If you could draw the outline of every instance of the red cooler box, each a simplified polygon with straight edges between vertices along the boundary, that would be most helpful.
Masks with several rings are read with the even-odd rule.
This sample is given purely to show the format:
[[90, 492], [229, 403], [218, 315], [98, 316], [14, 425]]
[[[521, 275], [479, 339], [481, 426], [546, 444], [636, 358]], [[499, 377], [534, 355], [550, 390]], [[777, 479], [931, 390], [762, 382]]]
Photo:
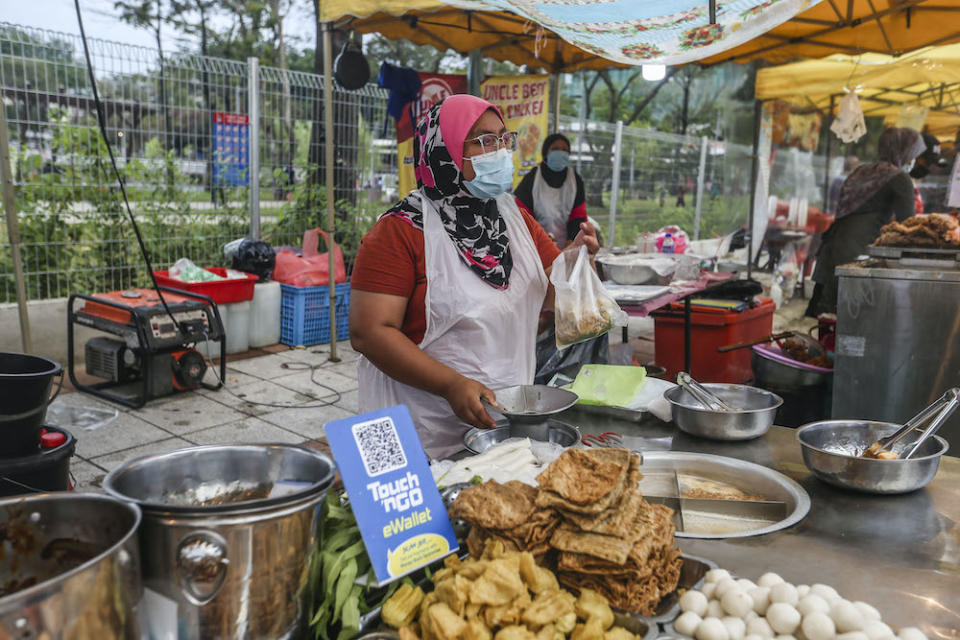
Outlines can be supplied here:
[[[691, 364], [689, 373], [700, 382], [746, 383], [753, 378], [751, 363], [751, 348], [741, 349], [721, 354], [716, 351], [719, 347], [769, 336], [772, 332], [775, 305], [772, 299], [760, 297], [758, 306], [739, 312], [693, 305], [691, 311]], [[673, 381], [684, 365], [684, 334], [683, 303], [675, 303], [666, 308], [667, 315], [662, 312], [654, 312], [655, 324], [655, 363], [667, 369], [667, 378]]]

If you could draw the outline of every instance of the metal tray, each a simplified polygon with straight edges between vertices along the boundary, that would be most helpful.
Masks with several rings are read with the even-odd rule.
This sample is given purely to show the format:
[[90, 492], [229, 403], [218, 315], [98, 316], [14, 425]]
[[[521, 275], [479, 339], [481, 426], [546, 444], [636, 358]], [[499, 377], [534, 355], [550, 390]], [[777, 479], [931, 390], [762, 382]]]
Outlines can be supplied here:
[[[511, 424], [506, 426], [499, 426], [494, 429], [486, 429], [472, 428], [465, 433], [463, 441], [465, 448], [476, 455], [482, 453], [491, 447], [509, 438], [516, 437], [530, 437], [536, 434], [523, 424]], [[575, 427], [550, 417], [546, 422], [548, 433], [549, 441], [565, 447], [577, 446], [580, 441], [580, 431]]]
[[[691, 475], [729, 484], [762, 496], [767, 500], [786, 503], [787, 516], [779, 522], [750, 528], [741, 527], [737, 530], [720, 532], [698, 531], [685, 519], [684, 524], [693, 531], [677, 531], [676, 538], [723, 539], [763, 535], [791, 527], [801, 521], [810, 510], [810, 497], [798, 483], [778, 472], [750, 462], [715, 455], [683, 452], [664, 452], [652, 451], [645, 454], [641, 471], [655, 477], [658, 471]], [[641, 491], [667, 497], [671, 497], [657, 489], [641, 487]]]

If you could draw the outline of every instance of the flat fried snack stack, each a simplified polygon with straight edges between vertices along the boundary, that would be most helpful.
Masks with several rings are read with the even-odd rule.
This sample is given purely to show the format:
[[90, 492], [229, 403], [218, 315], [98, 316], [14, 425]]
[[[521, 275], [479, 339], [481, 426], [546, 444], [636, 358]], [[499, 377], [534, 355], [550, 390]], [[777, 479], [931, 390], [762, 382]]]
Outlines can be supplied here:
[[592, 589], [605, 596], [612, 606], [650, 616], [662, 598], [676, 589], [682, 561], [680, 551], [674, 548], [674, 528], [671, 508], [646, 502], [637, 488], [641, 476], [638, 456], [625, 449], [571, 450], [566, 451], [538, 476], [539, 489], [517, 482], [502, 485], [491, 481], [460, 493], [451, 513], [473, 524], [467, 543], [471, 555], [479, 555], [488, 541], [500, 541], [507, 550], [530, 551], [540, 564], [555, 567], [561, 585], [575, 590]]

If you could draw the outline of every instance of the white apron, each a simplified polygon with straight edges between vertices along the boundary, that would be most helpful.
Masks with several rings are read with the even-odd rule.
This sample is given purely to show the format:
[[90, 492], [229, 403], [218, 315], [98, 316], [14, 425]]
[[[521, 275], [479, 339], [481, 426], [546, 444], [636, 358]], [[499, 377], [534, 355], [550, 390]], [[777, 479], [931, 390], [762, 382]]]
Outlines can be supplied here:
[[577, 181], [572, 167], [567, 167], [566, 176], [562, 185], [558, 188], [551, 187], [542, 176], [542, 167], [537, 166], [532, 191], [535, 218], [553, 238], [556, 244], [561, 248], [565, 246], [567, 239], [567, 223], [576, 198], [577, 188]]
[[[537, 326], [548, 283], [537, 249], [512, 195], [504, 194], [497, 198], [498, 209], [506, 224], [513, 264], [508, 288], [500, 291], [480, 279], [460, 258], [456, 247], [448, 235], [432, 202], [420, 193], [423, 213], [426, 278], [426, 332], [419, 347], [429, 356], [467, 377], [478, 381], [492, 389], [533, 382], [536, 367], [535, 350]], [[404, 403], [410, 410], [422, 444], [431, 458], [446, 457], [462, 449], [464, 433], [471, 427], [458, 419], [444, 398], [401, 383], [386, 375], [364, 357], [358, 363], [360, 412], [367, 412]]]

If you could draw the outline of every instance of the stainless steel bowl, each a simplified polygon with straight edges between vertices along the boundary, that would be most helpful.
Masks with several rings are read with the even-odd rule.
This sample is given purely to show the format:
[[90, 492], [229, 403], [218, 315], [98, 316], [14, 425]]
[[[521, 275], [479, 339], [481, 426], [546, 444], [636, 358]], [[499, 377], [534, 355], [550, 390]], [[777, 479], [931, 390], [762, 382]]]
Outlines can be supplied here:
[[949, 445], [942, 437], [934, 436], [924, 443], [914, 458], [892, 460], [870, 459], [858, 457], [864, 450], [879, 439], [895, 432], [901, 425], [893, 423], [861, 420], [830, 420], [808, 424], [798, 429], [796, 436], [802, 448], [802, 453], [805, 464], [818, 478], [833, 485], [869, 493], [884, 494], [906, 493], [923, 487], [931, 481], [936, 474], [941, 457], [948, 449]]
[[[597, 259], [604, 269], [604, 274], [618, 284], [626, 285], [660, 284], [661, 276], [649, 264], [650, 260], [644, 260], [644, 254], [629, 254], [614, 256], [604, 256]], [[650, 258], [663, 258], [661, 254], [651, 254]]]
[[545, 385], [519, 385], [495, 390], [497, 405], [495, 409], [508, 418], [512, 423], [519, 422], [543, 422], [547, 416], [559, 413], [573, 406], [579, 400], [579, 396], [571, 391]]
[[767, 432], [774, 421], [777, 409], [784, 401], [772, 392], [744, 385], [712, 383], [702, 385], [729, 405], [740, 410], [722, 412], [705, 409], [685, 388], [677, 386], [664, 392], [664, 398], [670, 403], [673, 422], [683, 431], [691, 435], [710, 439], [732, 441], [756, 438]]
[[[475, 455], [481, 453], [493, 446], [510, 438], [532, 437], [536, 440], [539, 429], [529, 429], [523, 424], [510, 424], [512, 425], [490, 429], [471, 428], [464, 436], [464, 446]], [[547, 441], [566, 447], [574, 446], [580, 439], [580, 432], [576, 427], [556, 420], [549, 420], [546, 425], [548, 436]]]

